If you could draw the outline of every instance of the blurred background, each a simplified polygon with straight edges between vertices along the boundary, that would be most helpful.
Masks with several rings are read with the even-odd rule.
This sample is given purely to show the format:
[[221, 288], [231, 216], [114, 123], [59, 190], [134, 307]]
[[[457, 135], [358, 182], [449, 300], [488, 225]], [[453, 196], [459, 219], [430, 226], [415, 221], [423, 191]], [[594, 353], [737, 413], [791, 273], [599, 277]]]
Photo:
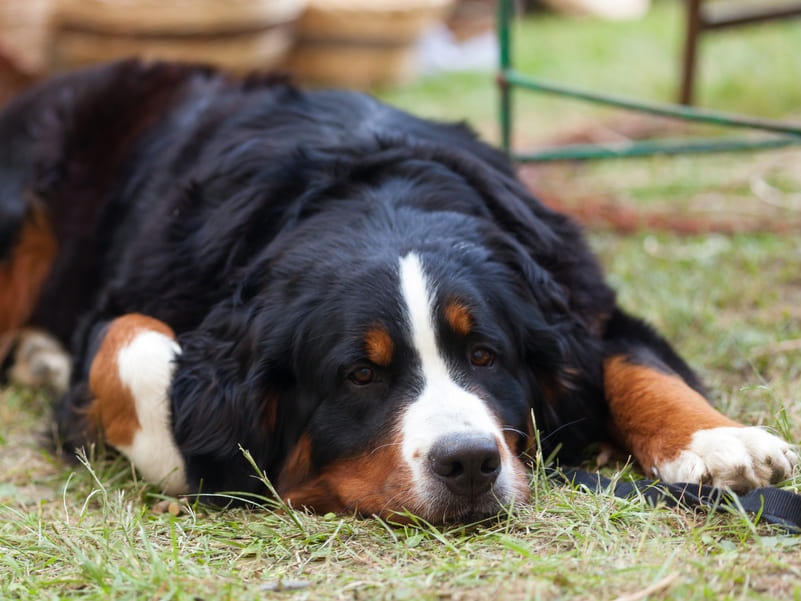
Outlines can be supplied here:
[[493, 2], [473, 0], [0, 0], [0, 46], [7, 91], [15, 84], [56, 71], [133, 55], [151, 59], [169, 59], [210, 63], [237, 72], [253, 69], [291, 70], [300, 81], [365, 89], [407, 82], [431, 59], [419, 56], [419, 44], [430, 35], [479, 35], [492, 26]]
[[[495, 138], [495, 73], [498, 57], [495, 29], [496, 0], [0, 0], [0, 104], [25, 86], [52, 73], [127, 56], [211, 63], [239, 73], [253, 69], [288, 71], [301, 84], [357, 88], [373, 92], [418, 113], [434, 117], [468, 119], [489, 137]], [[576, 85], [595, 91], [627, 95], [646, 100], [676, 101], [681, 83], [683, 46], [688, 32], [687, 11], [692, 4], [750, 8], [767, 4], [792, 7], [801, 15], [801, 2], [781, 0], [513, 0], [513, 59], [518, 69], [535, 76]], [[768, 117], [793, 115], [801, 105], [801, 19], [786, 19], [699, 37], [695, 104]], [[555, 132], [576, 136], [575, 130], [592, 122], [604, 124], [596, 110], [560, 100], [555, 103], [526, 96], [517, 109], [516, 140], [524, 146]]]

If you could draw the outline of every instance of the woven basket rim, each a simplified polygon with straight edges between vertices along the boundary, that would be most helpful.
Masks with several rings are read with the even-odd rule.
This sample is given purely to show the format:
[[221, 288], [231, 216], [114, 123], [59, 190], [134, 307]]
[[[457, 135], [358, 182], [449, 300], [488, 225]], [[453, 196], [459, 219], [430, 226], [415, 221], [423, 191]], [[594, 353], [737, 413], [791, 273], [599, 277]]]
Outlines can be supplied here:
[[453, 4], [455, 0], [308, 0], [307, 11], [361, 13], [409, 12], [432, 11], [439, 11]]
[[307, 0], [173, 0], [169, 2], [153, 0], [59, 0], [52, 22], [57, 26], [63, 24], [92, 26], [121, 31], [185, 31], [189, 32], [206, 29], [224, 29], [228, 27], [244, 26], [251, 27], [259, 23], [292, 22], [300, 16], [307, 4]]

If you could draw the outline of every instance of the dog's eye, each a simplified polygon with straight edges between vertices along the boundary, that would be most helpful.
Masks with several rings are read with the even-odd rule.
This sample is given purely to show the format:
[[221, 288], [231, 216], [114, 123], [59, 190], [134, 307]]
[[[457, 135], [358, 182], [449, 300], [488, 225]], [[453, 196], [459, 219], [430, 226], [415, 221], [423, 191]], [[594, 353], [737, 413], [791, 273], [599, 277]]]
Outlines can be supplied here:
[[493, 365], [495, 360], [495, 354], [490, 350], [484, 347], [476, 347], [470, 350], [470, 361], [472, 365], [479, 367], [489, 367]]
[[375, 379], [375, 373], [373, 369], [369, 367], [359, 367], [349, 373], [348, 378], [351, 382], [357, 385], [362, 386], [372, 383]]

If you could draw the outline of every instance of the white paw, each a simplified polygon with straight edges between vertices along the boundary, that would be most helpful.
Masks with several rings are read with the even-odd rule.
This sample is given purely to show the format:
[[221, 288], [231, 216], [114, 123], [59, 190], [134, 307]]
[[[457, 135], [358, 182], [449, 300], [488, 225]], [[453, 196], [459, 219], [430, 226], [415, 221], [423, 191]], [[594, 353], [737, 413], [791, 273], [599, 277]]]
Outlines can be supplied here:
[[12, 366], [8, 373], [11, 380], [18, 384], [35, 387], [49, 387], [57, 393], [62, 393], [66, 391], [69, 381], [71, 370], [71, 358], [55, 338], [43, 332], [36, 330], [26, 330], [21, 335], [16, 347]]
[[799, 458], [790, 445], [781, 439], [758, 427], [720, 427], [698, 431], [693, 435], [690, 445], [672, 460], [659, 463], [654, 468], [657, 476], [667, 482], [700, 482], [718, 487], [727, 487], [737, 491], [744, 491], [778, 482], [789, 477]]

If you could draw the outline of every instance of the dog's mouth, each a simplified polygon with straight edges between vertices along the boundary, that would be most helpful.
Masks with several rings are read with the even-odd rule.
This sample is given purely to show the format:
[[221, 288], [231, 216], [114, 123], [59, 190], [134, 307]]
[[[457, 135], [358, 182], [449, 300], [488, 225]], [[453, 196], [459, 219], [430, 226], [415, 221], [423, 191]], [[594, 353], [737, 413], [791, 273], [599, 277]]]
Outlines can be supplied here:
[[[469, 525], [495, 519], [510, 509], [518, 502], [513, 499], [502, 499], [493, 494], [473, 501], [461, 499], [454, 499], [432, 505], [417, 513], [413, 516], [432, 524], [453, 526], [458, 525]], [[402, 514], [406, 517], [413, 517], [408, 514]]]
[[526, 501], [530, 495], [527, 479], [515, 483], [504, 482], [490, 488], [484, 492], [473, 496], [457, 495], [434, 482], [423, 491], [409, 508], [409, 513], [397, 514], [408, 517], [415, 516], [430, 523], [447, 525], [470, 524], [493, 519]]

